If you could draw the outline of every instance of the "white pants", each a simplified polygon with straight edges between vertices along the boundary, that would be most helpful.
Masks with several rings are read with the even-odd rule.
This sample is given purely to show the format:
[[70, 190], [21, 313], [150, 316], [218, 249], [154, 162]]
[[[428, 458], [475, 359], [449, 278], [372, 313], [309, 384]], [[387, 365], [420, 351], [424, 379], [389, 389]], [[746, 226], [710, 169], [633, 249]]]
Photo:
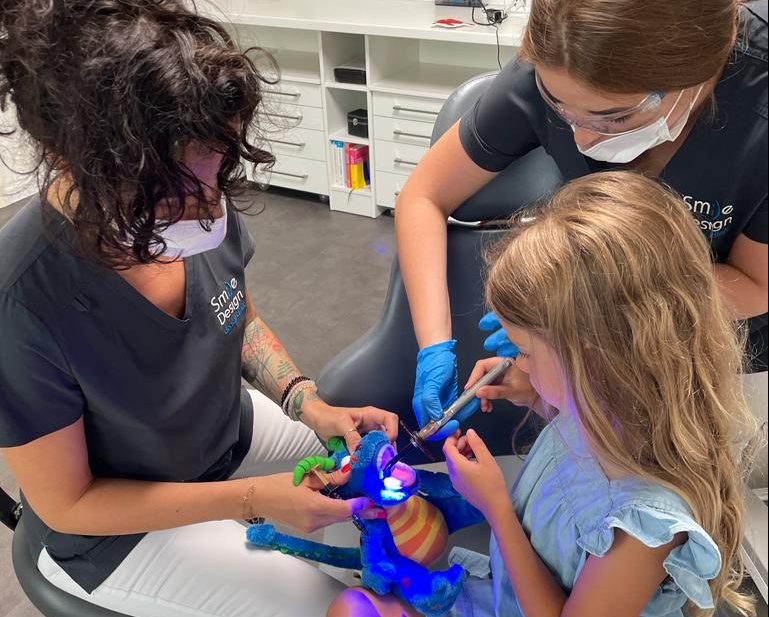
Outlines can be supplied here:
[[[345, 588], [341, 583], [305, 562], [281, 553], [248, 548], [245, 537], [245, 527], [237, 521], [217, 521], [148, 533], [113, 573], [89, 595], [53, 561], [45, 549], [39, 554], [38, 567], [43, 576], [58, 588], [94, 604], [135, 617], [324, 617], [330, 602]], [[251, 448], [234, 477], [261, 475], [291, 470], [299, 458], [323, 452], [323, 448], [312, 431], [302, 424], [287, 419], [277, 405], [256, 391], [251, 391], [254, 407], [254, 426]]]

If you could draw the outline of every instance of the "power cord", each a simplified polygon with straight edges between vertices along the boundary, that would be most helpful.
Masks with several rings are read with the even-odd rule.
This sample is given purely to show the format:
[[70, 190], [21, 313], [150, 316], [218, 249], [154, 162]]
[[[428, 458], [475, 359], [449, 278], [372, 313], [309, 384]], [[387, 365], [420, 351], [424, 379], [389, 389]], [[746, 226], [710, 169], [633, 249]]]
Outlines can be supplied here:
[[500, 71], [502, 70], [501, 55], [501, 47], [499, 37], [499, 27], [509, 15], [503, 9], [493, 9], [487, 8], [483, 0], [478, 0], [482, 13], [486, 21], [479, 21], [476, 17], [476, 9], [478, 8], [474, 2], [472, 8], [472, 20], [476, 25], [494, 27], [495, 31], [497, 58], [497, 63]]

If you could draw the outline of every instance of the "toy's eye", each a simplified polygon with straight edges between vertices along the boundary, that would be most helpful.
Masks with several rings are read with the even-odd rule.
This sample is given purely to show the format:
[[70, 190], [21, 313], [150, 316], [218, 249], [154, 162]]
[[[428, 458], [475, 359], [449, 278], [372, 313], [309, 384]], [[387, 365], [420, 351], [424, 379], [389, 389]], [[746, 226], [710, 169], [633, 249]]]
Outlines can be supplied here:
[[353, 454], [349, 458], [350, 462], [354, 463], [353, 464], [357, 463], [359, 459], [358, 458], [357, 456]]

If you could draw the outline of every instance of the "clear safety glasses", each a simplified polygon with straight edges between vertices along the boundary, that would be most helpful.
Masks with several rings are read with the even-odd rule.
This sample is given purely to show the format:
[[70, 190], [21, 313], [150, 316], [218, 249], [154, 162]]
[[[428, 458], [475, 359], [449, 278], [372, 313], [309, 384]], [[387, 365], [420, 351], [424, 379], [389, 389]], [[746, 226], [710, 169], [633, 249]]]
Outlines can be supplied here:
[[566, 110], [561, 103], [552, 97], [542, 83], [535, 70], [535, 81], [540, 94], [547, 105], [567, 123], [574, 128], [579, 128], [603, 135], [618, 135], [638, 130], [656, 121], [659, 116], [659, 109], [666, 93], [652, 92], [636, 105], [616, 112], [603, 114], [573, 114]]

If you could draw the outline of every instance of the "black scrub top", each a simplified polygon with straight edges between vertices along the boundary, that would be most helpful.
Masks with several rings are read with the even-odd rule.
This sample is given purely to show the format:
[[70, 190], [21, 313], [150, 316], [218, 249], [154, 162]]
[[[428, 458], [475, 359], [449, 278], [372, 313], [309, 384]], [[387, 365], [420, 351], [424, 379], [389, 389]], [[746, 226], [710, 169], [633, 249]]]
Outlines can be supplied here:
[[[710, 243], [716, 263], [725, 263], [736, 238], [741, 234], [766, 245], [768, 224], [767, 185], [768, 144], [767, 139], [767, 0], [759, 0], [742, 5], [740, 35], [733, 54], [715, 90], [715, 118], [704, 114], [660, 175], [660, 179], [681, 194], [687, 206]], [[533, 65], [514, 60], [504, 68], [477, 102], [460, 120], [460, 139], [467, 154], [477, 165], [489, 171], [501, 171], [518, 158], [539, 146], [543, 147], [554, 160], [566, 181], [598, 171], [618, 169], [622, 166], [592, 160], [580, 153], [576, 146], [572, 130], [543, 100], [536, 86]], [[750, 371], [767, 371], [767, 318], [766, 314], [748, 320], [750, 331], [748, 354]]]
[[[185, 259], [186, 305], [184, 318], [176, 319], [156, 307], [114, 271], [89, 263], [67, 248], [72, 245], [72, 226], [50, 205], [34, 197], [0, 232], [0, 447], [20, 446], [83, 419], [91, 470], [95, 476], [165, 482], [225, 480], [237, 467], [250, 447], [253, 418], [252, 401], [241, 385], [241, 352], [245, 323], [246, 299], [244, 269], [254, 251], [253, 240], [235, 210], [229, 206], [226, 237], [220, 247]], [[30, 552], [36, 561], [42, 547], [87, 592], [93, 591], [121, 562], [144, 535], [88, 536], [60, 533], [47, 526], [22, 496]]]

